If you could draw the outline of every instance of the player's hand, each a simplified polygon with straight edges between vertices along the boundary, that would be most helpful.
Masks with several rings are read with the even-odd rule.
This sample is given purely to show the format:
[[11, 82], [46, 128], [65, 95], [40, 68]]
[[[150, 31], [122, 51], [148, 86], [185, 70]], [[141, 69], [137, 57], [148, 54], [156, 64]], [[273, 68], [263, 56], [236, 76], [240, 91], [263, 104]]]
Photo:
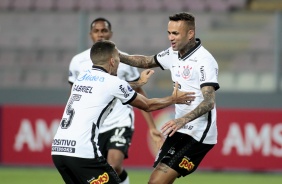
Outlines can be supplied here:
[[147, 83], [150, 77], [154, 74], [154, 70], [149, 69], [145, 69], [147, 70], [142, 71], [140, 77], [139, 82], [140, 80], [140, 83], [144, 85], [145, 84]]
[[194, 102], [195, 96], [195, 92], [184, 92], [179, 90], [179, 87], [178, 82], [175, 82], [175, 85], [174, 90], [172, 94], [173, 97], [176, 104], [185, 104], [190, 105], [193, 100]]
[[177, 118], [179, 119], [174, 119], [169, 121], [162, 126], [161, 131], [164, 135], [165, 136], [167, 135], [171, 137], [175, 132], [181, 128], [187, 123], [189, 122], [185, 122], [185, 119], [183, 118]]
[[164, 142], [164, 137], [162, 133], [156, 129], [154, 128], [153, 128], [149, 130], [150, 135], [155, 144], [158, 150], [159, 149], [162, 147], [162, 146]]

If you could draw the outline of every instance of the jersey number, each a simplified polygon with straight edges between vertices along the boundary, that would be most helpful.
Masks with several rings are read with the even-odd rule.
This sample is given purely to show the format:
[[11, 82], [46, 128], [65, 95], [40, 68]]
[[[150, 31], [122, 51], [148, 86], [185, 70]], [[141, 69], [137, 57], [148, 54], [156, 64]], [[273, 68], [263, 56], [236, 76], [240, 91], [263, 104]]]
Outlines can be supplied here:
[[74, 96], [73, 94], [67, 106], [66, 113], [68, 116], [68, 118], [63, 118], [60, 125], [62, 129], [67, 129], [71, 124], [73, 117], [75, 113], [75, 111], [72, 107], [72, 106], [74, 102], [75, 101], [79, 101], [81, 99], [81, 95], [74, 94]]

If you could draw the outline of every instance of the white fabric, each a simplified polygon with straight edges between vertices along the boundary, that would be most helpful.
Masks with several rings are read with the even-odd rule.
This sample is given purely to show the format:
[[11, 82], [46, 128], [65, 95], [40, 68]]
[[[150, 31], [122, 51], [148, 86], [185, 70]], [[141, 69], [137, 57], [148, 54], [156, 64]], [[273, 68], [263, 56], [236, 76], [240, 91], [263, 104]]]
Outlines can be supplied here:
[[[219, 86], [217, 81], [218, 69], [218, 65], [216, 61], [212, 55], [201, 45], [200, 40], [197, 39], [198, 41], [196, 46], [190, 51], [180, 58], [177, 51], [173, 51], [171, 47], [161, 52], [155, 56], [158, 63], [162, 69], [166, 69], [171, 71], [171, 76], [174, 83], [177, 81], [180, 85], [179, 89], [182, 91], [193, 92], [197, 93], [196, 94], [195, 102], [194, 100], [191, 105], [175, 104], [175, 119], [183, 116], [197, 107], [203, 100], [203, 96], [201, 91], [201, 87], [206, 86]], [[201, 140], [202, 136], [206, 136], [203, 141], [203, 143], [210, 144], [215, 144], [217, 141], [216, 111], [215, 107], [211, 112], [211, 121], [209, 126], [208, 121], [208, 113], [192, 121], [185, 125], [182, 129], [178, 130], [179, 132], [191, 135], [194, 138], [199, 141]], [[203, 133], [208, 130], [207, 134]]]
[[94, 158], [97, 156], [101, 156], [97, 142], [98, 140], [99, 128], [114, 106], [118, 98], [124, 104], [128, 103], [136, 97], [136, 93], [127, 82], [109, 74], [102, 68], [96, 67], [80, 73], [71, 90], [71, 94], [64, 111], [61, 123], [54, 138], [52, 145], [52, 155], [63, 155], [84, 158]]
[[[134, 129], [134, 115], [132, 106], [128, 105], [122, 105], [120, 101], [117, 101], [116, 105], [105, 121], [103, 125], [100, 129], [100, 133], [102, 133], [112, 129], [116, 127], [122, 127], [126, 126], [131, 128]], [[90, 58], [90, 49], [87, 49], [87, 50], [73, 57], [69, 66], [69, 82], [73, 83], [77, 78], [77, 77], [81, 71], [87, 70], [92, 68], [93, 64]], [[129, 82], [138, 80], [140, 76], [140, 75], [137, 68], [121, 63], [120, 63], [118, 68], [117, 75], [120, 79], [125, 80]], [[124, 54], [126, 54], [126, 53], [119, 51], [120, 52]]]

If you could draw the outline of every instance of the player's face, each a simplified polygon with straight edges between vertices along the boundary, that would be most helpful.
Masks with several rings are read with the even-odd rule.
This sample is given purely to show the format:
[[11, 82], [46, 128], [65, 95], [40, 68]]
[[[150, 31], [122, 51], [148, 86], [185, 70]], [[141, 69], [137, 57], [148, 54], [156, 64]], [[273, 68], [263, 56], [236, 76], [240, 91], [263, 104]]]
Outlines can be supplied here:
[[189, 31], [187, 24], [183, 21], [169, 21], [168, 26], [168, 38], [171, 43], [171, 46], [174, 51], [180, 51], [184, 49], [185, 47], [189, 42], [189, 40], [192, 36]]
[[93, 42], [94, 43], [98, 41], [108, 40], [111, 39], [112, 35], [112, 31], [109, 29], [108, 24], [107, 22], [103, 21], [98, 21], [94, 23], [93, 22], [92, 28], [90, 32], [90, 36]]

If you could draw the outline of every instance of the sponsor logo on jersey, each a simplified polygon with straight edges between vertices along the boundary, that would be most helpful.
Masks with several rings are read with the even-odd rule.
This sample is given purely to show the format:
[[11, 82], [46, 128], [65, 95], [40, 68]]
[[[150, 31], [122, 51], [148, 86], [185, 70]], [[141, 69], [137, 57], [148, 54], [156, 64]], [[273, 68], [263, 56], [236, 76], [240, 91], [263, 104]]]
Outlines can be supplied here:
[[201, 66], [200, 68], [200, 72], [201, 76], [200, 81], [202, 82], [206, 80], [206, 76], [204, 68], [204, 66]]
[[75, 148], [67, 147], [52, 146], [52, 151], [55, 152], [62, 152], [75, 153]]
[[195, 164], [194, 166], [193, 162], [188, 162], [190, 161], [186, 158], [183, 158], [180, 164], [179, 165], [180, 168], [183, 168], [189, 171], [190, 171], [194, 168]]
[[75, 146], [76, 145], [76, 141], [74, 140], [60, 139], [54, 139], [52, 144], [55, 145], [71, 146]]
[[166, 50], [158, 54], [158, 57], [164, 57], [165, 55], [169, 55], [169, 49]]
[[127, 86], [128, 91], [132, 92], [134, 90], [130, 87], [132, 86]]
[[88, 184], [103, 184], [108, 183], [109, 179], [109, 176], [106, 172], [104, 173], [101, 175], [100, 174], [98, 178], [93, 180], [91, 179], [92, 180], [88, 180], [86, 181], [90, 183]]
[[192, 66], [191, 68], [188, 64], [187, 66], [183, 66], [182, 77], [186, 80], [190, 78], [192, 74], [191, 69], [192, 71]]
[[121, 85], [120, 84], [119, 89], [124, 93], [124, 97], [127, 98], [129, 95], [128, 88], [124, 87]]
[[84, 75], [76, 79], [79, 81], [95, 81], [104, 82], [105, 78], [104, 80], [104, 77], [101, 77], [96, 75], [92, 75], [88, 73], [85, 73]]

